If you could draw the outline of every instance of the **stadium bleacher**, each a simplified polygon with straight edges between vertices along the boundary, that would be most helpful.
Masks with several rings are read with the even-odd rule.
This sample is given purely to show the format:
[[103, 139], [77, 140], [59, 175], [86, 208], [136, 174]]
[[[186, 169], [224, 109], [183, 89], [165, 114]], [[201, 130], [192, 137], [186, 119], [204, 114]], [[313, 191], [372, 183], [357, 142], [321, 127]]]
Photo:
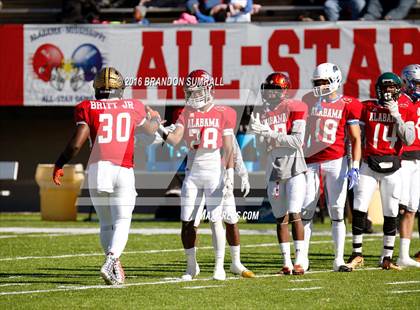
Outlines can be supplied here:
[[[3, 7], [0, 11], [0, 23], [56, 23], [61, 21], [61, 17], [63, 1], [47, 0], [37, 0], [31, 1], [17, 0], [3, 1]], [[283, 21], [290, 21], [297, 20], [300, 15], [307, 14], [314, 16], [323, 14], [323, 7], [319, 1], [312, 5], [303, 5], [304, 1], [284, 0], [262, 0], [254, 2], [263, 5], [257, 14], [253, 15], [252, 20], [256, 22]], [[185, 11], [185, 7], [182, 3], [179, 7], [149, 7], [147, 13], [147, 18], [153, 23], [169, 23], [178, 18], [181, 13]], [[132, 19], [133, 8], [129, 7], [119, 7], [115, 8], [104, 8], [100, 9], [100, 20], [117, 21], [130, 23]], [[418, 2], [415, 7], [411, 10], [407, 19], [416, 19], [420, 18], [420, 5]], [[312, 2], [306, 1], [310, 4]]]

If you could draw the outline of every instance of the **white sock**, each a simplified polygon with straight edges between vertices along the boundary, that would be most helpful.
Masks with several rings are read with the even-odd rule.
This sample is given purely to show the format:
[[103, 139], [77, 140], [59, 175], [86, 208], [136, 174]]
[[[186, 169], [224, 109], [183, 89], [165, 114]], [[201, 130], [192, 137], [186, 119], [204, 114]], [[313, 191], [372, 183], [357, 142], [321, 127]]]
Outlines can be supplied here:
[[353, 252], [358, 253], [362, 253], [362, 246], [356, 248], [355, 249], [354, 244], [362, 244], [363, 242], [363, 236], [362, 234], [360, 235], [354, 235], [352, 236], [353, 248]]
[[230, 246], [230, 251], [232, 263], [234, 265], [239, 266], [241, 265], [240, 256], [240, 245], [236, 245], [238, 246]]
[[399, 256], [401, 259], [404, 258], [409, 258], [409, 252], [410, 244], [411, 240], [407, 238], [401, 238], [400, 241], [400, 249]]
[[211, 222], [210, 224], [212, 232], [212, 243], [214, 248], [215, 254], [215, 269], [224, 269], [225, 244], [226, 242], [225, 232], [222, 221], [218, 221], [216, 222]]
[[304, 240], [296, 240], [294, 241], [295, 253], [295, 264], [301, 265], [304, 257], [303, 254]]
[[280, 243], [280, 247], [281, 253], [283, 257], [283, 265], [286, 266], [291, 266], [293, 265], [291, 260], [290, 251], [290, 243], [288, 242], [284, 242], [286, 243]]
[[383, 249], [382, 258], [387, 256], [392, 258], [394, 245], [396, 236], [383, 235], [383, 244], [384, 248]]
[[303, 219], [304, 231], [304, 242], [303, 253], [304, 257], [308, 257], [309, 253], [309, 249], [311, 236], [312, 233], [313, 223], [312, 221], [304, 221]]
[[109, 251], [111, 239], [113, 234], [112, 225], [108, 225], [106, 226], [101, 226], [100, 229], [100, 237], [101, 245], [105, 254], [107, 254]]
[[192, 247], [194, 248], [184, 249], [186, 257], [187, 263], [187, 270], [189, 270], [191, 268], [195, 268], [197, 263], [196, 256], [196, 252], [197, 248], [196, 247]]
[[344, 254], [345, 238], [346, 230], [345, 226], [344, 221], [333, 221], [332, 224], [332, 235], [334, 242], [335, 255], [335, 259], [340, 261], [344, 261]]
[[110, 247], [109, 251], [113, 253], [115, 258], [119, 258], [124, 250], [128, 240], [129, 233], [131, 221], [131, 218], [125, 218], [117, 220], [113, 226], [113, 234], [110, 243]]

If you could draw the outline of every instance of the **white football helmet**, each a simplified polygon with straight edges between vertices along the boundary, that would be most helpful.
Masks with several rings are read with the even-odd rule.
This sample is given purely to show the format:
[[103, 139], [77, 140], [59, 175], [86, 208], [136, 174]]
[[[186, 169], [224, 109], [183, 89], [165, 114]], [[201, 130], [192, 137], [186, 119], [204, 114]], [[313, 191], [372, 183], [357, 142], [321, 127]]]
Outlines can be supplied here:
[[411, 96], [419, 100], [420, 96], [420, 65], [418, 64], [412, 64], [407, 66], [402, 70], [401, 74], [401, 78], [404, 84], [404, 88], [406, 93]]
[[207, 71], [199, 69], [191, 72], [187, 77], [184, 84], [184, 90], [186, 102], [186, 105], [191, 107], [194, 109], [200, 109], [209, 103], [213, 101], [214, 86], [214, 82], [212, 77]]
[[[328, 95], [336, 91], [341, 87], [342, 81], [342, 75], [340, 70], [336, 64], [330, 63], [322, 63], [315, 68], [312, 79], [314, 96], [319, 97]], [[318, 85], [316, 81], [320, 80], [327, 80], [329, 84], [323, 85]]]

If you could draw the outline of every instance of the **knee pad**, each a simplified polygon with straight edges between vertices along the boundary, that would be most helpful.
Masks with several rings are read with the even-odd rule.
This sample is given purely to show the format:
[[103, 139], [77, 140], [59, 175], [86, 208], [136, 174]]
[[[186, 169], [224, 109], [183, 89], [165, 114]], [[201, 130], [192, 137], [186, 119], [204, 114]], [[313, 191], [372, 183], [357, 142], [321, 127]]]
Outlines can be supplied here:
[[390, 217], [384, 216], [383, 233], [388, 236], [394, 236], [396, 235], [397, 227], [397, 217]]
[[340, 222], [344, 220], [344, 208], [338, 207], [331, 207], [330, 210], [330, 216], [332, 221], [335, 221]]
[[353, 216], [352, 223], [352, 234], [355, 235], [362, 235], [365, 229], [367, 216], [367, 213], [356, 210], [353, 210], [352, 215]]

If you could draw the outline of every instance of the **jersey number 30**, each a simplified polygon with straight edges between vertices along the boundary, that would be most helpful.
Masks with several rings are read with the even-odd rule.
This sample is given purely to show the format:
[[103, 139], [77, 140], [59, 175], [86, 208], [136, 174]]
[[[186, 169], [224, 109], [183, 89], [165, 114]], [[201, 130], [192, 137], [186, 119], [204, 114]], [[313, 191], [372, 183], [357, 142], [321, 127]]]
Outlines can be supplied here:
[[125, 112], [117, 114], [116, 118], [111, 114], [99, 114], [99, 121], [101, 125], [101, 133], [98, 137], [98, 143], [104, 144], [112, 142], [114, 137], [117, 142], [127, 142], [130, 136], [131, 118], [129, 113]]

